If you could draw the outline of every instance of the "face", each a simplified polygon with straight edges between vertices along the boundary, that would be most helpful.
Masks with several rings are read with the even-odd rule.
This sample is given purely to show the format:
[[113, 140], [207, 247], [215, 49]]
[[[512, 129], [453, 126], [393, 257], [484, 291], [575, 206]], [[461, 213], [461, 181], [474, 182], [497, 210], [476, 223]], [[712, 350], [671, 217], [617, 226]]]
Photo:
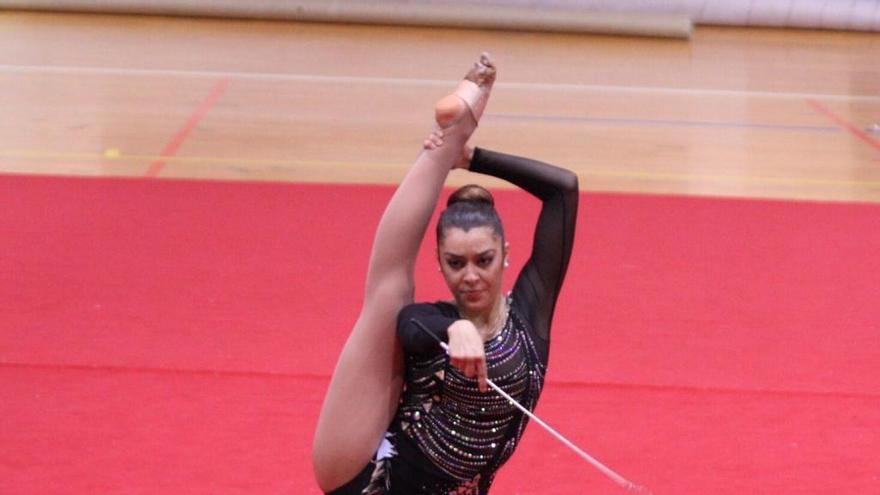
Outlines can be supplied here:
[[491, 227], [477, 227], [466, 232], [459, 228], [450, 228], [446, 230], [438, 248], [438, 257], [443, 276], [459, 307], [463, 312], [471, 314], [484, 314], [492, 310], [501, 295], [502, 278], [507, 250], [500, 238]]

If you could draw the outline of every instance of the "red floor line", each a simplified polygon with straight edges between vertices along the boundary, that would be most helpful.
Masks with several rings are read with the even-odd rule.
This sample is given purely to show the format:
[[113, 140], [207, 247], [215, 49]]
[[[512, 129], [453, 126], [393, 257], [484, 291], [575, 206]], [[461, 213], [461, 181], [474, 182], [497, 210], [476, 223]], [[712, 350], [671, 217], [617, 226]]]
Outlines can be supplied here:
[[159, 158], [151, 164], [145, 175], [147, 177], [157, 177], [167, 163], [168, 159], [174, 156], [190, 133], [221, 96], [224, 92], [229, 83], [229, 79], [223, 79], [217, 83], [209, 94], [195, 110], [189, 118], [173, 137], [163, 150]]
[[[768, 389], [743, 389], [719, 387], [703, 387], [664, 385], [629, 384], [606, 382], [576, 382], [547, 380], [546, 384], [553, 387], [572, 388], [610, 389], [664, 392], [676, 392], [696, 394], [744, 394], [764, 396], [842, 398], [852, 399], [880, 399], [880, 393], [788, 390]], [[80, 371], [140, 374], [187, 375], [257, 378], [276, 378], [280, 379], [329, 381], [330, 375], [257, 371], [206, 370], [200, 369], [136, 367], [101, 365], [47, 364], [0, 362], [0, 368], [66, 371]]]
[[812, 99], [806, 99], [806, 102], [816, 110], [829, 118], [843, 128], [863, 141], [874, 147], [875, 149], [880, 150], [880, 140], [875, 139], [867, 133], [853, 124], [847, 121], [839, 116], [824, 105]]

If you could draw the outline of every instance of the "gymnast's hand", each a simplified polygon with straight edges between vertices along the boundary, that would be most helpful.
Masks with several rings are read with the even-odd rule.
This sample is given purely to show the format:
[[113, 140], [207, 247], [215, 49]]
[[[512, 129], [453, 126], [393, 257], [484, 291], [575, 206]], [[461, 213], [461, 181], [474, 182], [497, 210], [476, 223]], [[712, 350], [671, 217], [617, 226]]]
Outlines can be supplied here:
[[465, 319], [455, 321], [448, 329], [450, 363], [468, 377], [477, 379], [479, 390], [483, 392], [487, 391], [487, 369], [486, 365], [483, 340], [473, 323]]
[[[423, 145], [424, 149], [429, 150], [434, 150], [442, 146], [444, 142], [443, 136], [444, 138], [443, 130], [438, 128], [432, 131], [430, 135], [424, 140]], [[474, 153], [473, 148], [465, 145], [460, 156], [458, 161], [453, 165], [452, 169], [468, 169]]]

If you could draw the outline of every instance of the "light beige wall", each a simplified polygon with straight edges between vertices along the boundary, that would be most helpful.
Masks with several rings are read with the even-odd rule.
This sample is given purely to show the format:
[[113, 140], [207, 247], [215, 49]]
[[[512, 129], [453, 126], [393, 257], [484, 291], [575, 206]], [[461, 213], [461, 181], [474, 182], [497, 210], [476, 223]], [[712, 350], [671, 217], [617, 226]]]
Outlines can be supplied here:
[[250, 18], [329, 22], [366, 23], [545, 31], [608, 33], [634, 35], [690, 37], [692, 23], [829, 29], [880, 32], [880, 0], [763, 0], [759, 2], [736, 0], [379, 0], [124, 0], [1, 0], [0, 8], [43, 10]]
[[244, 2], [237, 0], [6, 0], [1, 4], [7, 8], [41, 10], [225, 17], [310, 21], [500, 29], [528, 31], [583, 32], [688, 38], [693, 28], [687, 15], [671, 13], [646, 13], [599, 11], [581, 8], [539, 8], [534, 6], [494, 5], [483, 2], [460, 3], [453, 5], [427, 1], [399, 1], [269, 0], [259, 0]]

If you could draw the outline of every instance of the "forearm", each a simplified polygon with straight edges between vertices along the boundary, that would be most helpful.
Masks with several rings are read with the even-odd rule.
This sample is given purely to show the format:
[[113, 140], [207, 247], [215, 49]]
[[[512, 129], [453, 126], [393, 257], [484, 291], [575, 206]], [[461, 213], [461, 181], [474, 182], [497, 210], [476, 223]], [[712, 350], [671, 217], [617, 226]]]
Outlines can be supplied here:
[[497, 152], [475, 147], [469, 170], [473, 172], [489, 175], [503, 179], [529, 192], [543, 201], [557, 196], [561, 200], [570, 199], [573, 195], [575, 202], [578, 190], [578, 180], [576, 175], [568, 170], [531, 159]]
[[[415, 304], [406, 307], [401, 311], [398, 317], [397, 333], [404, 351], [408, 354], [430, 355], [442, 352], [437, 340], [444, 342], [449, 342], [448, 329], [457, 319], [440, 313], [434, 307], [428, 304]], [[426, 328], [429, 334], [421, 326]]]

